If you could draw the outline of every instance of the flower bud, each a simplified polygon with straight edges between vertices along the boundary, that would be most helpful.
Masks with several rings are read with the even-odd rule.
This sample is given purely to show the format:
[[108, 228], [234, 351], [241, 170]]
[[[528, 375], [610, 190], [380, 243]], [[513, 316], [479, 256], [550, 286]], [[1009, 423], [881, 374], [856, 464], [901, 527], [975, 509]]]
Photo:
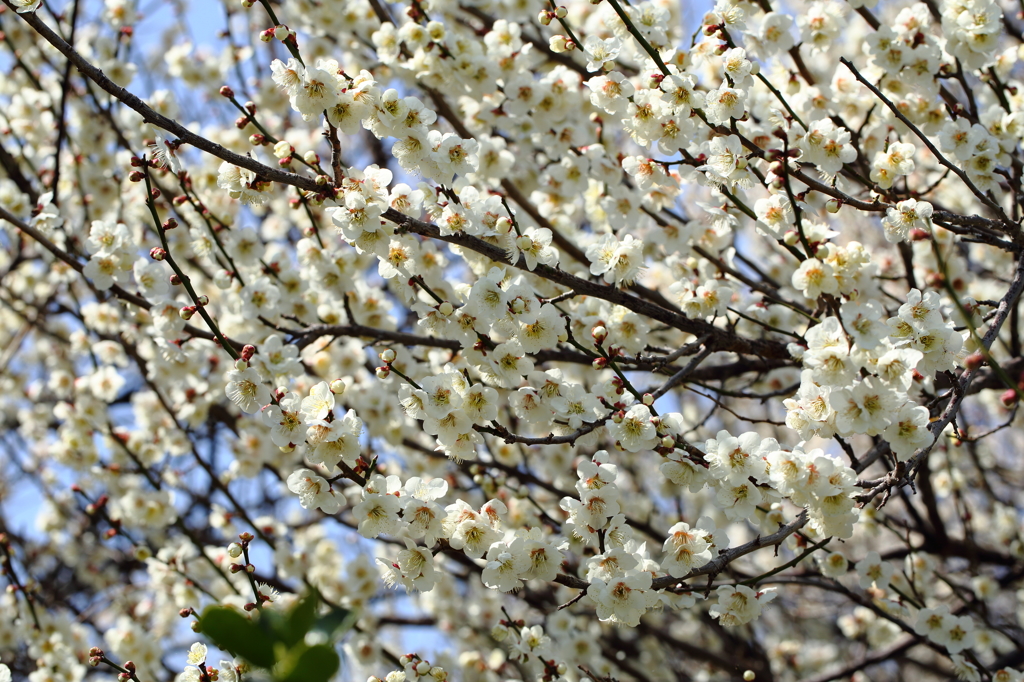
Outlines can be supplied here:
[[420, 661], [414, 668], [417, 674], [423, 676], [428, 674], [430, 670], [431, 666], [425, 661]]
[[265, 30], [260, 33], [260, 40], [263, 42], [269, 42], [273, 39], [274, 35], [274, 28], [270, 28]]
[[198, 296], [196, 301], [197, 305], [203, 307], [209, 304], [209, 297], [205, 295]]
[[265, 144], [266, 140], [265, 136], [260, 133], [255, 133], [249, 136], [249, 142], [254, 146], [261, 146]]
[[150, 250], [150, 256], [153, 260], [158, 261], [162, 261], [167, 257], [167, 252], [161, 247], [155, 247]]
[[219, 91], [220, 95], [226, 98], [234, 98], [234, 93], [233, 89], [226, 85], [223, 85]]
[[598, 357], [593, 360], [592, 365], [593, 369], [598, 370], [604, 369], [607, 365], [607, 359], [603, 357]]
[[214, 282], [218, 289], [225, 290], [231, 287], [231, 283], [233, 278], [233, 273], [226, 270], [220, 270], [214, 277]]
[[346, 385], [344, 381], [340, 379], [336, 379], [330, 383], [329, 387], [332, 393], [336, 395], [342, 395], [346, 389]]
[[981, 367], [984, 363], [985, 359], [984, 355], [980, 351], [976, 351], [968, 356], [964, 361], [964, 367], [970, 371], [975, 371]]
[[325, 186], [330, 182], [330, 178], [327, 176], [322, 174], [318, 174], [315, 179], [315, 183], [319, 186]]
[[242, 555], [243, 549], [241, 545], [233, 542], [234, 543], [229, 544], [227, 551], [228, 555], [232, 558], [237, 558]]
[[569, 40], [563, 35], [557, 34], [549, 38], [549, 47], [552, 52], [557, 53], [562, 53], [569, 50], [568, 44]]
[[248, 368], [248, 361], [241, 359], [235, 360], [235, 368], [239, 371], [243, 371]]
[[507, 234], [511, 232], [513, 228], [513, 224], [507, 217], [502, 217], [497, 219], [495, 223], [495, 227], [496, 231], [500, 234]]
[[449, 317], [454, 311], [454, 306], [448, 301], [443, 301], [437, 308], [438, 313], [444, 317]]
[[390, 368], [385, 366], [380, 366], [382, 367], [377, 367], [375, 373], [378, 379], [382, 380], [387, 379], [390, 375]]
[[255, 0], [241, 0], [241, 6], [246, 9], [250, 8], [255, 4]]
[[144, 173], [140, 171], [133, 171], [129, 176], [129, 180], [134, 183], [141, 182], [145, 177]]
[[650, 393], [645, 393], [642, 397], [642, 402], [645, 406], [649, 406], [653, 405], [654, 401], [654, 396]]
[[248, 362], [256, 353], [256, 347], [250, 344], [246, 344], [243, 348], [241, 352], [241, 358]]
[[756, 678], [754, 671], [750, 670], [746, 670], [743, 674], [743, 678], [744, 682], [753, 682]]
[[379, 356], [382, 361], [386, 363], [393, 363], [396, 357], [396, 352], [392, 349], [389, 348], [382, 351]]
[[294, 152], [294, 147], [286, 141], [280, 140], [273, 146], [273, 152], [276, 157], [280, 159], [290, 158]]
[[564, 19], [567, 15], [567, 8], [564, 6], [558, 6], [555, 10], [555, 16], [560, 19]]
[[1018, 401], [1018, 393], [1013, 389], [1008, 389], [1001, 394], [1000, 399], [1001, 403], [1007, 408], [1012, 408]]
[[661, 445], [663, 448], [670, 449], [668, 448], [674, 449], [676, 444], [675, 439], [671, 436], [664, 436], [661, 440]]
[[197, 309], [196, 306], [184, 306], [179, 310], [179, 314], [181, 318], [187, 321], [191, 319], [194, 315]]
[[607, 338], [608, 334], [607, 328], [602, 325], [598, 325], [593, 328], [591, 333], [592, 337], [596, 343], [601, 344]]
[[798, 232], [794, 230], [790, 230], [785, 233], [783, 239], [784, 243], [790, 246], [794, 246], [800, 241]]
[[311, 165], [318, 165], [321, 161], [319, 154], [312, 150], [308, 150], [303, 154], [303, 158], [305, 162]]
[[546, 26], [550, 24], [553, 17], [552, 13], [548, 10], [541, 10], [538, 15], [538, 22], [542, 25]]

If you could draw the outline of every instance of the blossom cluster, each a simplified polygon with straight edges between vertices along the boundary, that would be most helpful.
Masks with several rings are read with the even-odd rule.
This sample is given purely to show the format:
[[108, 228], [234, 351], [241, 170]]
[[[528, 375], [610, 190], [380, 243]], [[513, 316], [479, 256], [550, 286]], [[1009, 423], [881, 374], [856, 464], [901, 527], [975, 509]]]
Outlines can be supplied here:
[[1024, 556], [1021, 443], [1024, 170], [1024, 39], [1014, 9], [992, 1], [812, 0], [795, 4], [718, 0], [697, 18], [667, 0], [548, 3], [343, 0], [246, 0], [229, 10], [214, 52], [125, 0], [85, 0], [63, 8], [29, 0], [3, 0], [0, 59], [12, 72], [0, 84], [0, 400], [3, 417], [0, 564], [8, 589], [0, 599], [0, 677], [79, 682], [114, 671], [122, 681], [248, 679], [245, 660], [207, 661], [211, 649], [181, 628], [213, 604], [274, 624], [308, 591], [331, 613], [353, 610], [358, 620], [342, 644], [347, 662], [373, 682], [665, 680], [681, 669], [696, 679], [901, 679], [924, 674], [1019, 681]]

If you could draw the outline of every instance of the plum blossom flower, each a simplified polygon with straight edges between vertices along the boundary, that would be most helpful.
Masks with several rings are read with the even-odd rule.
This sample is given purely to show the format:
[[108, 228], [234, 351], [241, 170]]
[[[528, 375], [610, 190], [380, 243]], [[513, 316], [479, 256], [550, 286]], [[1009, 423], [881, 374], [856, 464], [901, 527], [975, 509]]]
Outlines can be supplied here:
[[232, 370], [227, 373], [226, 378], [227, 382], [225, 390], [227, 397], [233, 402], [244, 412], [250, 414], [256, 412], [271, 402], [271, 395], [269, 390], [264, 384], [258, 372], [253, 367], [248, 367], [243, 370]]

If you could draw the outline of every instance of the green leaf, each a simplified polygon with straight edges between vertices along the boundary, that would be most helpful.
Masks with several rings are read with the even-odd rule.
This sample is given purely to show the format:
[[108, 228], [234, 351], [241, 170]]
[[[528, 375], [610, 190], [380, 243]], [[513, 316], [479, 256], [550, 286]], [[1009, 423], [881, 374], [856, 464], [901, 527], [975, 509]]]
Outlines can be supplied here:
[[330, 607], [329, 611], [317, 620], [315, 625], [315, 629], [323, 632], [331, 639], [347, 631], [353, 627], [358, 619], [358, 612], [353, 610], [349, 610], [336, 607]]
[[332, 646], [325, 644], [318, 644], [302, 649], [293, 649], [281, 664], [275, 677], [278, 682], [326, 682], [331, 679], [340, 667], [340, 658]]
[[295, 604], [288, 614], [279, 632], [282, 639], [290, 649], [297, 643], [303, 640], [305, 636], [312, 628], [316, 620], [316, 614], [319, 596], [314, 592], [305, 596]]
[[200, 631], [210, 639], [217, 647], [243, 658], [255, 666], [269, 669], [275, 664], [274, 647], [275, 641], [267, 632], [232, 608], [219, 606], [209, 606], [204, 610], [199, 622]]

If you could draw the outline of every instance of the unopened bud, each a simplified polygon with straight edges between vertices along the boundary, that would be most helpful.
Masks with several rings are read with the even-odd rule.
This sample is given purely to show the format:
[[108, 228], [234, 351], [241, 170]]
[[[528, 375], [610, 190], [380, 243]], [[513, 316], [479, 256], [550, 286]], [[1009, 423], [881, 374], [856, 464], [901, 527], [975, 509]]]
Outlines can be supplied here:
[[785, 233], [783, 239], [784, 243], [790, 246], [794, 246], [800, 241], [798, 232], [794, 230], [790, 230]]
[[223, 85], [219, 91], [220, 95], [226, 98], [234, 98], [234, 93], [233, 89], [226, 85]]
[[395, 360], [396, 356], [396, 352], [392, 349], [389, 348], [382, 351], [379, 356], [383, 362], [391, 364]]
[[241, 359], [237, 359], [234, 364], [235, 368], [239, 371], [243, 371], [248, 368], [248, 361]]
[[542, 25], [546, 26], [550, 24], [554, 15], [548, 10], [541, 10], [538, 15], [538, 22]]
[[161, 247], [155, 247], [150, 250], [150, 257], [154, 260], [158, 261], [162, 261], [167, 257], [167, 252]]
[[263, 42], [270, 42], [274, 37], [274, 29], [270, 28], [265, 30], [260, 33], [260, 40]]
[[560, 19], [564, 19], [567, 15], [567, 10], [565, 6], [558, 6], [555, 10], [555, 16]]
[[282, 140], [276, 143], [273, 148], [274, 155], [280, 159], [288, 158], [294, 153], [294, 149], [291, 144], [286, 141]]
[[964, 361], [964, 367], [970, 371], [975, 371], [981, 367], [984, 363], [985, 359], [984, 355], [980, 351], [970, 354]]
[[129, 176], [129, 180], [134, 183], [141, 182], [145, 177], [144, 173], [140, 171], [133, 171]]
[[756, 674], [751, 670], [746, 670], [743, 674], [743, 678], [744, 682], [753, 682], [756, 678]]
[[502, 217], [497, 219], [495, 223], [495, 227], [496, 231], [500, 234], [507, 234], [511, 232], [513, 228], [512, 222], [508, 218]]
[[382, 367], [377, 367], [375, 373], [378, 379], [382, 380], [387, 379], [390, 375], [390, 368], [385, 366], [380, 366]]
[[1012, 389], [1008, 389], [1000, 395], [1000, 400], [1003, 405], [1008, 408], [1012, 408], [1018, 401], [1018, 394], [1016, 390]]
[[654, 396], [649, 393], [645, 393], [642, 397], [642, 402], [645, 406], [649, 406], [653, 405], [654, 401]]
[[675, 439], [671, 436], [664, 436], [661, 440], [661, 446], [664, 448], [670, 448], [674, 449], [676, 444]]
[[315, 183], [319, 186], [325, 186], [330, 182], [330, 178], [327, 176], [322, 174], [318, 174], [315, 179]]
[[249, 361], [253, 356], [256, 352], [256, 347], [250, 344], [246, 344], [243, 348], [240, 355], [243, 360]]
[[834, 198], [826, 202], [826, 209], [828, 213], [834, 214], [838, 213], [843, 203], [839, 200]]
[[196, 301], [197, 305], [202, 307], [208, 305], [209, 301], [209, 297], [205, 295], [198, 296]]
[[179, 310], [179, 314], [181, 318], [187, 321], [193, 317], [197, 310], [196, 306], [184, 306]]
[[569, 42], [565, 35], [557, 34], [549, 38], [549, 47], [553, 53], [562, 53], [568, 51], [567, 43]]
[[336, 379], [330, 383], [330, 389], [333, 394], [338, 395], [342, 395], [346, 389], [346, 385], [344, 381], [340, 379]]
[[265, 136], [260, 133], [255, 133], [249, 136], [249, 142], [254, 146], [261, 146], [265, 144], [266, 140]]
[[607, 338], [608, 334], [607, 328], [602, 325], [598, 325], [593, 328], [591, 333], [592, 337], [596, 343], [600, 344]]
[[600, 370], [604, 369], [607, 365], [607, 359], [603, 357], [598, 357], [593, 360], [592, 365], [593, 369]]
[[303, 158], [305, 162], [311, 165], [318, 165], [320, 162], [320, 156], [314, 150], [309, 150], [303, 154]]
[[437, 307], [438, 313], [444, 317], [449, 317], [454, 311], [454, 306], [448, 301], [444, 301]]

